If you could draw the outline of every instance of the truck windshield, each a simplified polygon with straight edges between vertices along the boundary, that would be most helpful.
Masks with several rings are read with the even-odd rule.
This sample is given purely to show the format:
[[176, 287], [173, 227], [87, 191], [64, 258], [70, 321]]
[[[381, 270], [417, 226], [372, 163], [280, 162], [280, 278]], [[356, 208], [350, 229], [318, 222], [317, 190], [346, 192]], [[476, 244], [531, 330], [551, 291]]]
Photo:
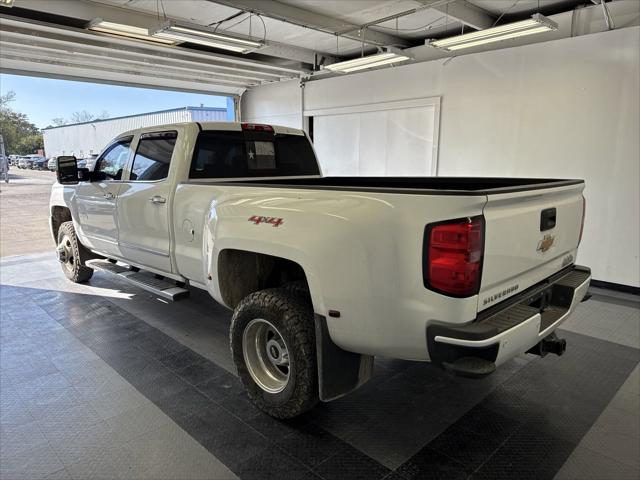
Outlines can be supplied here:
[[189, 178], [199, 179], [295, 176], [314, 176], [320, 174], [315, 155], [308, 139], [304, 135], [279, 134], [271, 132], [233, 131], [201, 131], [198, 137], [190, 169]]

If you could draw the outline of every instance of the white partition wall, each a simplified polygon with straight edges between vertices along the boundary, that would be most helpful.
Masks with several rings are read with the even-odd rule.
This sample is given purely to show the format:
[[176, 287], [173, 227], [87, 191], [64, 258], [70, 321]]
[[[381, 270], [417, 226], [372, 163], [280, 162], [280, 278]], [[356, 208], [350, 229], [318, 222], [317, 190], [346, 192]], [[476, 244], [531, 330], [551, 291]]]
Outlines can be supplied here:
[[[640, 26], [620, 29], [513, 48], [459, 56], [448, 61], [437, 60], [311, 81], [304, 87], [304, 102], [300, 102], [301, 90], [298, 81], [254, 89], [243, 98], [243, 113], [268, 119], [268, 113], [288, 114], [294, 119], [296, 107], [309, 112], [329, 112], [334, 109], [430, 97], [441, 97], [438, 161], [438, 174], [445, 176], [491, 176], [581, 178], [586, 180], [587, 216], [578, 262], [592, 267], [594, 279], [640, 287], [640, 232], [637, 225], [640, 213]], [[361, 153], [361, 141], [351, 133], [333, 133], [334, 141], [344, 149], [343, 158], [365, 160]], [[329, 155], [321, 125], [318, 151], [324, 168], [331, 174], [341, 174]], [[392, 137], [376, 137], [376, 149], [384, 150], [384, 156], [399, 158], [407, 155], [388, 153], [397, 148]], [[372, 175], [366, 165], [358, 165], [362, 175]], [[374, 168], [381, 170], [381, 162]]]
[[266, 84], [254, 90], [248, 90], [241, 98], [241, 108], [242, 122], [273, 124], [295, 128], [303, 128], [302, 121], [302, 93], [299, 81], [293, 81]]
[[439, 118], [439, 97], [407, 101], [380, 103], [312, 111], [305, 111], [305, 116], [314, 118], [314, 145], [325, 175], [338, 176], [430, 176], [436, 174]]

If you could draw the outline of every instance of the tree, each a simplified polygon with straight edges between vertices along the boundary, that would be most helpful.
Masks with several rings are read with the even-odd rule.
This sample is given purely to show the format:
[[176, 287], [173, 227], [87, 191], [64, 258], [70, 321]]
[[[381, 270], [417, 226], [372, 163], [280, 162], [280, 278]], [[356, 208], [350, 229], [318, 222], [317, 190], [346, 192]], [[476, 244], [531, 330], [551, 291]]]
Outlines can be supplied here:
[[73, 112], [70, 118], [66, 119], [61, 117], [57, 117], [52, 119], [52, 124], [55, 126], [62, 126], [70, 124], [81, 123], [89, 122], [93, 120], [101, 120], [109, 118], [109, 114], [105, 109], [99, 114], [96, 115], [92, 113], [85, 110], [79, 111]]
[[40, 149], [44, 149], [43, 140], [43, 136], [39, 131], [38, 133], [26, 135], [27, 136], [22, 137], [18, 143], [17, 151], [21, 154], [29, 154], [36, 153]]
[[8, 104], [14, 100], [16, 95], [14, 91], [9, 91], [5, 94], [0, 96], [0, 109], [8, 108]]
[[28, 121], [27, 116], [21, 113], [13, 111], [9, 105], [15, 98], [15, 92], [9, 91], [4, 95], [0, 95], [0, 132], [3, 137], [7, 154], [16, 154], [20, 155], [31, 154], [44, 147], [42, 133], [35, 125]]
[[94, 119], [95, 117], [93, 114], [85, 110], [81, 110], [83, 111], [77, 111], [72, 114], [70, 118], [71, 123], [79, 123], [88, 122]]

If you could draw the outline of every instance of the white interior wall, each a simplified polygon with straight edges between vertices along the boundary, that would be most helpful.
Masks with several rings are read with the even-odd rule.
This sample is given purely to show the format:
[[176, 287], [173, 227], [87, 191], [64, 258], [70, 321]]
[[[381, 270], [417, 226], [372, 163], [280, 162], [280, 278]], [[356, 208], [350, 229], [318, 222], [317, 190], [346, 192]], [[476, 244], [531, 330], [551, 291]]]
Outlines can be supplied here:
[[241, 118], [243, 122], [275, 124], [295, 128], [302, 128], [303, 123], [302, 106], [302, 93], [299, 81], [290, 81], [286, 82], [266, 84], [255, 89], [247, 91], [241, 98]]
[[[595, 279], [640, 287], [640, 138], [640, 27], [629, 28], [456, 57], [449, 61], [438, 60], [307, 82], [304, 91], [304, 110], [315, 110], [436, 96], [442, 97], [439, 157], [439, 175], [581, 178], [586, 179], [587, 219], [578, 261], [591, 266]], [[243, 96], [242, 120], [278, 123], [273, 119], [285, 119], [298, 128], [302, 125], [300, 89], [297, 81], [255, 88]]]

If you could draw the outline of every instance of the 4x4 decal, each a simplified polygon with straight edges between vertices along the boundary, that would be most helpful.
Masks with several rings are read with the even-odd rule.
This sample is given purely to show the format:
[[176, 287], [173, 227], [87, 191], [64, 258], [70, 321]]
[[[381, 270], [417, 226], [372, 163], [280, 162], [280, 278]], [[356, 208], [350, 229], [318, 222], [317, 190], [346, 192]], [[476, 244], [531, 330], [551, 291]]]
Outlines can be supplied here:
[[262, 224], [260, 223], [270, 224], [274, 227], [278, 227], [284, 222], [283, 218], [269, 217], [253, 215], [247, 220], [250, 221], [257, 225]]

